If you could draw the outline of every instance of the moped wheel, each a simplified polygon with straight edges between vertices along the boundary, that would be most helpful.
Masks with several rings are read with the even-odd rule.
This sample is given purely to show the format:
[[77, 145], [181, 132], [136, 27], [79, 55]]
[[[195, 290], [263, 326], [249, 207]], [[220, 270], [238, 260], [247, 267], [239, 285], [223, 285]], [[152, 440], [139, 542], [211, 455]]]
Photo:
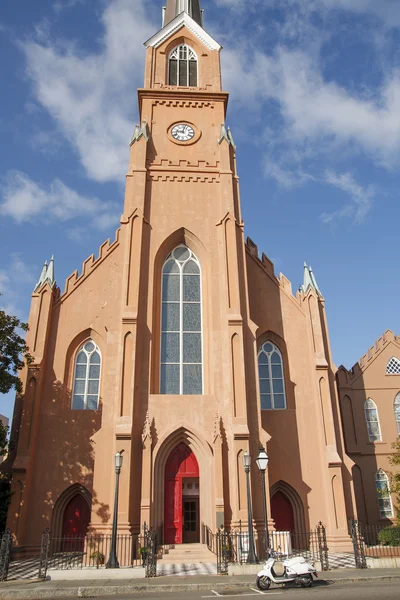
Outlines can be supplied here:
[[256, 584], [257, 586], [261, 591], [268, 590], [271, 584], [271, 581], [269, 577], [265, 576], [260, 576], [262, 577], [257, 577]]
[[313, 580], [312, 575], [304, 575], [300, 577], [300, 581], [301, 587], [302, 587], [306, 588], [311, 586], [313, 582]]

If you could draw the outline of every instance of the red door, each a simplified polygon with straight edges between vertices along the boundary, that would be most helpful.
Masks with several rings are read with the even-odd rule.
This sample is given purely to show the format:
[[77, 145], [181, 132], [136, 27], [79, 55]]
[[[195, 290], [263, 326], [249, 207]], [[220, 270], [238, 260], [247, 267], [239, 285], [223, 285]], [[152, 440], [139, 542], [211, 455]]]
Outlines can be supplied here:
[[63, 550], [78, 551], [83, 549], [85, 535], [86, 535], [90, 520], [90, 510], [88, 504], [82, 495], [78, 494], [73, 497], [67, 505], [64, 512], [62, 533], [63, 541]]
[[274, 519], [276, 531], [287, 531], [294, 532], [294, 517], [293, 508], [291, 503], [289, 499], [286, 495], [279, 491], [272, 496], [271, 501], [271, 508], [272, 518]]
[[182, 479], [187, 478], [199, 477], [199, 467], [195, 456], [186, 444], [180, 443], [171, 453], [165, 467], [164, 533], [164, 543], [169, 544], [182, 544], [183, 519], [182, 500]]

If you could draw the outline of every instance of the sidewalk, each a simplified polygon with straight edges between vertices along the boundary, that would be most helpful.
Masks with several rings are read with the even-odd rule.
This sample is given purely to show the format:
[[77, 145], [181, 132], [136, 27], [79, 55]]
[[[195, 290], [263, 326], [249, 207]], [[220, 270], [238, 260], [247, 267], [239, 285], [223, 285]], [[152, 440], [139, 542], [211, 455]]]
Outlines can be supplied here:
[[[141, 580], [125, 579], [116, 581], [112, 579], [98, 581], [94, 578], [90, 580], [48, 581], [43, 582], [33, 581], [12, 581], [0, 583], [0, 598], [5, 600], [10, 599], [21, 600], [25, 599], [38, 600], [47, 598], [78, 597], [99, 597], [107, 595], [128, 595], [133, 593], [154, 591], [163, 592], [177, 592], [195, 590], [202, 590], [247, 589], [255, 584], [255, 577], [247, 575], [238, 576], [210, 575], [203, 576], [190, 576], [183, 578], [179, 576], [158, 577], [153, 579]], [[341, 569], [339, 570], [319, 573], [319, 579], [331, 582], [391, 580], [400, 580], [400, 569], [368, 569], [364, 570], [350, 569]]]

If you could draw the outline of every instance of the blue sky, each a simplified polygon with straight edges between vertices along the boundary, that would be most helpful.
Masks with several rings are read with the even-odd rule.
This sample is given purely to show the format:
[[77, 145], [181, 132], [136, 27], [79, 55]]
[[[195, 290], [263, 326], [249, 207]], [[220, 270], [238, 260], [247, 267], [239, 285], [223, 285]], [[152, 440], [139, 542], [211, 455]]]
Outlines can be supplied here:
[[[400, 335], [398, 303], [400, 284], [398, 273], [400, 205], [397, 192], [400, 186], [400, 1], [388, 0], [203, 0], [206, 29], [222, 44], [223, 88], [231, 93], [227, 120], [237, 144], [242, 206], [247, 234], [292, 282], [294, 292], [302, 280], [303, 260], [311, 264], [326, 300], [334, 362], [350, 367], [388, 327]], [[66, 277], [109, 237], [113, 238], [122, 209], [129, 141], [137, 119], [136, 88], [143, 84], [144, 41], [160, 27], [162, 0], [4, 0], [0, 7], [0, 47], [2, 83], [0, 102], [0, 306], [24, 319], [28, 318], [31, 293], [45, 259], [54, 254], [57, 284], [63, 289]], [[0, 398], [0, 413], [12, 416], [13, 394]]]

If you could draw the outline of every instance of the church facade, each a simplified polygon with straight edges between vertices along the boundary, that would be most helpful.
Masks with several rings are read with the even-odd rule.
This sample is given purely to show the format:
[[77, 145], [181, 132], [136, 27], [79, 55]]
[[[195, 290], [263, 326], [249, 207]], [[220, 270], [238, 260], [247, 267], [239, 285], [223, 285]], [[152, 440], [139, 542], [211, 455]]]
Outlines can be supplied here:
[[[303, 287], [293, 295], [290, 282], [282, 275], [276, 277], [272, 262], [244, 235], [234, 141], [226, 121], [228, 94], [221, 88], [220, 45], [203, 28], [199, 0], [167, 0], [162, 29], [146, 42], [145, 83], [138, 93], [140, 122], [131, 140], [123, 215], [114, 242], [104, 242], [97, 257], [91, 256], [67, 280], [63, 293], [54, 283], [53, 261], [46, 265], [33, 293], [27, 342], [35, 361], [24, 372], [24, 394], [17, 398], [13, 424], [14, 453], [8, 461], [13, 477], [8, 524], [22, 548], [37, 546], [45, 526], [59, 536], [90, 532], [111, 532], [114, 491], [114, 454], [124, 450], [120, 481], [118, 533], [138, 533], [145, 523], [162, 532], [164, 543], [200, 542], [202, 528], [234, 527], [247, 522], [247, 501], [243, 454], [252, 455], [251, 484], [254, 524], [260, 532], [265, 528], [260, 476], [255, 461], [260, 445], [268, 449], [267, 506], [270, 529], [308, 531], [321, 521], [326, 525], [329, 548], [350, 549], [347, 520], [361, 511], [352, 478], [363, 451], [351, 437], [358, 427], [365, 429], [361, 393], [353, 388], [354, 376], [343, 369], [338, 374], [339, 393], [330, 349], [325, 303], [311, 268], [305, 266]], [[380, 518], [374, 473], [367, 487], [373, 498], [367, 511], [371, 522]], [[357, 403], [357, 417], [348, 410], [345, 397]], [[353, 414], [353, 425], [341, 424]]]

